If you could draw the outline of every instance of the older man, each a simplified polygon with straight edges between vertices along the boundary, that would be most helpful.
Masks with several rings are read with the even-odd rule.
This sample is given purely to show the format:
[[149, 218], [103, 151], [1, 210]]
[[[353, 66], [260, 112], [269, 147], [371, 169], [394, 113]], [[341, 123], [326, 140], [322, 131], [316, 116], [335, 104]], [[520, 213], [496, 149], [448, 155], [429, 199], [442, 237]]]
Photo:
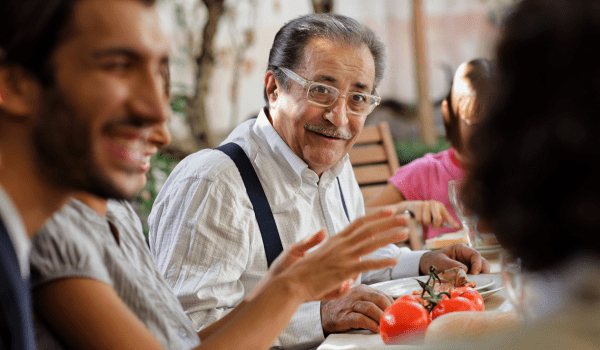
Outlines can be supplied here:
[[[284, 247], [301, 240], [324, 227], [331, 236], [340, 231], [356, 218], [364, 214], [364, 203], [346, 154], [361, 132], [366, 117], [379, 102], [375, 88], [383, 76], [384, 47], [369, 28], [352, 19], [337, 15], [308, 15], [289, 22], [277, 33], [270, 55], [265, 81], [265, 98], [267, 105], [256, 119], [245, 122], [231, 133], [220, 150], [203, 150], [184, 159], [173, 172], [157, 198], [150, 217], [150, 246], [159, 267], [178, 296], [185, 310], [197, 327], [210, 324], [223, 316], [244, 298], [267, 271], [269, 261]], [[382, 311], [392, 302], [391, 298], [363, 285], [354, 288], [348, 296], [337, 301], [305, 303], [298, 311], [277, 343], [284, 347], [310, 347], [323, 340], [324, 334], [361, 327], [376, 332]], [[388, 246], [375, 255], [400, 257], [397, 266], [363, 276], [363, 280], [375, 281], [414, 275], [426, 270], [432, 263], [441, 268], [463, 265], [452, 258], [459, 257], [476, 273], [488, 270], [487, 263], [478, 253], [463, 246], [452, 247], [443, 252], [401, 252], [396, 246]], [[255, 198], [256, 187], [264, 190], [263, 202]], [[243, 152], [230, 152], [238, 144]], [[256, 171], [255, 181], [248, 180]]]
[[[168, 104], [164, 89], [164, 76], [168, 55], [168, 43], [149, 40], [143, 41], [121, 34], [112, 36], [106, 32], [98, 33], [98, 21], [87, 23], [95, 28], [88, 32], [75, 30], [81, 23], [81, 12], [75, 19], [73, 1], [3, 0], [0, 4], [0, 89], [2, 98], [0, 112], [0, 349], [35, 349], [31, 323], [31, 305], [28, 284], [28, 257], [31, 238], [49, 216], [66, 202], [73, 190], [83, 190], [101, 196], [122, 198], [129, 197], [146, 181], [145, 174], [149, 167], [149, 154], [156, 151], [156, 144], [143, 136], [154, 129], [166, 132], [165, 123], [168, 113]], [[154, 1], [130, 1], [139, 13], [150, 7]], [[101, 4], [86, 1], [86, 19]], [[144, 23], [145, 29], [151, 29], [150, 23]]]

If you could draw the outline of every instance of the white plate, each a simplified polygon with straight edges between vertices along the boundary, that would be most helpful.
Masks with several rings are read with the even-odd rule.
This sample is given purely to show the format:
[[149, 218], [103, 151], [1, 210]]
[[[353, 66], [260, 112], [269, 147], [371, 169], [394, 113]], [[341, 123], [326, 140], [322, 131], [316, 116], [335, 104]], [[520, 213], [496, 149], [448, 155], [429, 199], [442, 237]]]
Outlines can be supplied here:
[[[419, 276], [417, 277], [413, 277], [387, 281], [369, 285], [371, 287], [380, 291], [394, 298], [397, 298], [404, 295], [410, 295], [415, 290], [421, 290], [419, 283], [414, 279], [418, 279], [426, 283], [428, 276]], [[476, 282], [475, 290], [483, 290], [493, 285], [494, 283], [493, 275], [481, 274], [479, 275], [467, 275], [467, 280]]]
[[503, 289], [503, 283], [502, 276], [500, 275], [489, 275], [493, 280], [493, 284], [481, 290], [479, 290], [480, 295], [482, 296], [484, 300], [495, 293]]

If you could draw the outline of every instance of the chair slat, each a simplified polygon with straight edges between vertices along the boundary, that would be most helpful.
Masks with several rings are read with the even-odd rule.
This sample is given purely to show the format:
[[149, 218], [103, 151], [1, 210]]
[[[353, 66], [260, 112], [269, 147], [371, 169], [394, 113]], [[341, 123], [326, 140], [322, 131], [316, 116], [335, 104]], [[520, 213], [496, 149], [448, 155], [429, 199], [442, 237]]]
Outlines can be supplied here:
[[358, 147], [354, 147], [350, 150], [349, 155], [350, 160], [351, 164], [355, 165], [359, 165], [373, 163], [382, 163], [387, 161], [388, 159], [384, 146], [379, 144], [373, 144], [373, 145]]
[[375, 195], [379, 194], [386, 186], [386, 184], [378, 184], [376, 185], [366, 185], [361, 187], [361, 191], [363, 195], [365, 202], [369, 199]]
[[381, 132], [378, 126], [364, 126], [356, 142], [356, 144], [361, 145], [359, 144], [377, 143], [382, 141], [382, 137]]
[[378, 183], [385, 183], [390, 178], [392, 174], [389, 165], [385, 164], [378, 164], [374, 165], [360, 166], [354, 168], [355, 176], [359, 185], [362, 185]]

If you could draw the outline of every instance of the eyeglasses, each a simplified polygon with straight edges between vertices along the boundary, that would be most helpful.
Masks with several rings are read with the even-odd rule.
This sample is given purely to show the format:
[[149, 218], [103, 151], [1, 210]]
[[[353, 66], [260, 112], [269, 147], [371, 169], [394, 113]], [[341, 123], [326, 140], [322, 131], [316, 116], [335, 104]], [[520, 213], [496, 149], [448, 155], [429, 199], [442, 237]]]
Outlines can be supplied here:
[[[295, 81], [305, 88], [307, 92], [307, 100], [313, 104], [324, 107], [329, 107], [335, 103], [340, 96], [340, 91], [336, 88], [328, 85], [306, 80], [287, 68], [281, 67], [276, 67], [279, 69], [291, 79]], [[348, 92], [344, 95], [346, 98], [346, 103], [348, 112], [359, 115], [367, 115], [372, 112], [375, 107], [380, 103], [381, 97], [355, 92]]]

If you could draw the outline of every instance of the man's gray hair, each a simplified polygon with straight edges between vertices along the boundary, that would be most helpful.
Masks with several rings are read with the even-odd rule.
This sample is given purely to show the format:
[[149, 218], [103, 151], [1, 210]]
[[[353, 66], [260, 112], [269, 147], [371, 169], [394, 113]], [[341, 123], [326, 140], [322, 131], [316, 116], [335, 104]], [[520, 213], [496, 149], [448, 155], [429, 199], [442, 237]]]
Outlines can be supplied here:
[[[374, 59], [375, 67], [375, 79], [373, 88], [377, 87], [383, 76], [385, 68], [385, 49], [384, 45], [371, 29], [354, 19], [338, 14], [310, 14], [295, 19], [285, 24], [276, 35], [270, 52], [267, 70], [273, 71], [276, 78], [286, 91], [289, 86], [289, 78], [276, 67], [283, 67], [293, 70], [298, 66], [303, 58], [304, 50], [310, 39], [318, 37], [332, 40], [339, 43], [359, 46], [363, 43], [367, 45]], [[268, 105], [268, 98], [265, 90], [264, 97]]]

